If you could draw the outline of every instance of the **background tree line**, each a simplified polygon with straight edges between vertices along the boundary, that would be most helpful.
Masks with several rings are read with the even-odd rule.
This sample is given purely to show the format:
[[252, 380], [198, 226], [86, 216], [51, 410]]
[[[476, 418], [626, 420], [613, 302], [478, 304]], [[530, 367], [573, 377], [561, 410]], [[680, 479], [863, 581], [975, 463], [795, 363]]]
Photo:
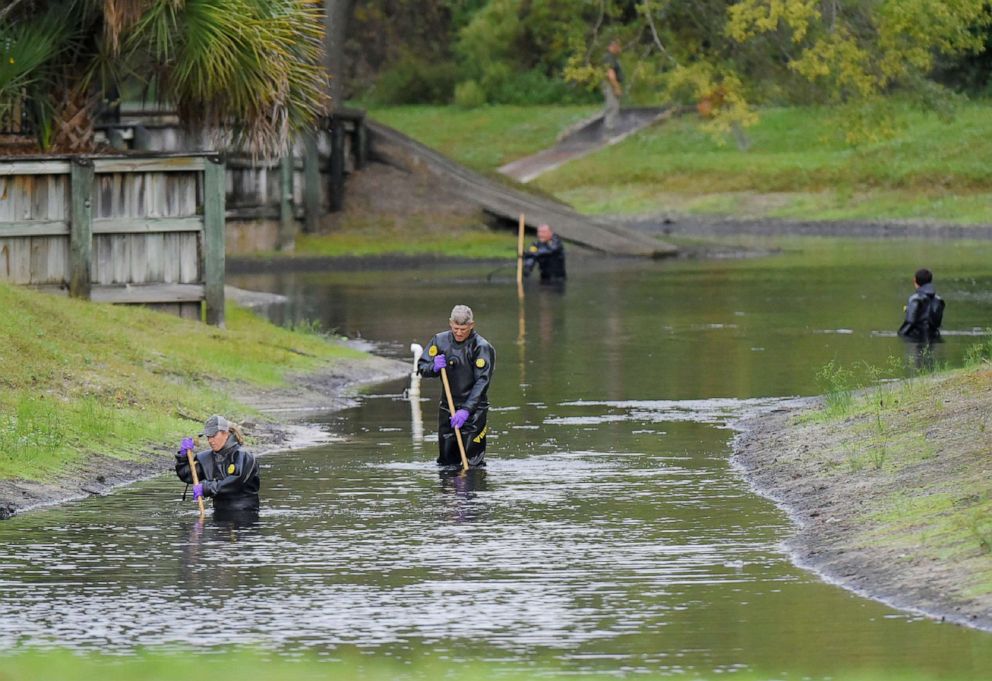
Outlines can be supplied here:
[[946, 111], [960, 93], [985, 94], [990, 86], [990, 4], [983, 0], [614, 0], [352, 0], [346, 45], [346, 69], [341, 75], [346, 96], [384, 104], [432, 103], [474, 106], [486, 103], [539, 104], [596, 101], [601, 61], [609, 38], [622, 40], [632, 102], [704, 102], [717, 124], [747, 123], [755, 104], [826, 104], [847, 106], [851, 128], [884, 128], [885, 108], [893, 95], [929, 108]]

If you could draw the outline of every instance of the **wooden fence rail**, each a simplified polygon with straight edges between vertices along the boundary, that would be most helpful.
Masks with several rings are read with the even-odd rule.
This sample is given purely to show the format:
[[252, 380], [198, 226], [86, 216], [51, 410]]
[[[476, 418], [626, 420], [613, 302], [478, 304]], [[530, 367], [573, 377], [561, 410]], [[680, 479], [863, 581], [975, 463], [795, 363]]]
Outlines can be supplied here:
[[141, 304], [169, 310], [185, 317], [201, 319], [201, 307], [207, 323], [224, 325], [225, 166], [216, 154], [154, 154], [138, 156], [86, 156], [0, 159], [0, 280], [101, 302]]
[[[317, 232], [320, 218], [343, 208], [345, 179], [348, 171], [361, 169], [367, 161], [368, 151], [364, 112], [356, 109], [341, 109], [321, 119], [315, 131], [297, 136], [287, 156], [281, 159], [268, 160], [241, 153], [228, 152], [226, 156], [226, 183], [227, 249], [230, 254], [251, 253], [291, 247], [298, 231]], [[140, 110], [122, 110], [119, 121], [99, 126], [109, 143], [122, 149], [156, 152], [213, 152], [219, 142], [209, 131], [183, 129], [174, 111]]]

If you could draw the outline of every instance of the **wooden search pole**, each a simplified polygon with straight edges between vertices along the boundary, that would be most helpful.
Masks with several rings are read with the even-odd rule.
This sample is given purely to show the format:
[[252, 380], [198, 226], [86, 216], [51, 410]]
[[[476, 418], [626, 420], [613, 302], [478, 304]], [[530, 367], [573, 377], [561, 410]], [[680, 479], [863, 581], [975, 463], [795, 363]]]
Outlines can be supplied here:
[[[196, 463], [194, 458], [192, 449], [187, 449], [186, 452], [189, 463], [194, 486], [200, 484], [196, 470]], [[199, 505], [200, 514], [201, 520], [205, 515], [205, 507], [203, 499], [201, 495], [197, 500]]]
[[522, 287], [523, 275], [524, 234], [525, 230], [525, 216], [522, 212], [519, 217], [518, 238], [518, 255], [516, 279], [518, 287]]
[[[445, 367], [441, 367], [441, 375], [450, 414], [453, 416], [455, 411], [452, 395]], [[465, 448], [461, 437], [459, 428], [454, 428], [455, 433], [463, 466], [463, 470], [468, 470], [469, 466]]]

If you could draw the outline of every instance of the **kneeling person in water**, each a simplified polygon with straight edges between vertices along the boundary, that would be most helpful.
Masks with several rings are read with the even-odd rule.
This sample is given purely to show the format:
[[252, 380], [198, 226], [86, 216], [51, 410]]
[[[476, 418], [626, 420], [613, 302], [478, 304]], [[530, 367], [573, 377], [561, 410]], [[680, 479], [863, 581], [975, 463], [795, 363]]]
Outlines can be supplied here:
[[[237, 427], [222, 416], [214, 415], [207, 419], [201, 436], [206, 436], [210, 449], [194, 455], [199, 483], [193, 486], [194, 500], [203, 497], [212, 498], [215, 512], [228, 512], [257, 511], [259, 507], [258, 492], [260, 488], [259, 467], [254, 457], [243, 446], [243, 439]], [[193, 438], [184, 438], [176, 458], [175, 470], [179, 479], [188, 484], [194, 484], [186, 451], [193, 449]]]
[[448, 331], [438, 333], [426, 345], [427, 351], [418, 364], [418, 374], [431, 378], [439, 377], [442, 368], [446, 369], [456, 413], [450, 413], [446, 398], [442, 391], [439, 408], [438, 435], [439, 453], [437, 463], [443, 466], [461, 465], [460, 453], [454, 430], [459, 428], [463, 441], [469, 466], [485, 466], [488, 403], [487, 392], [492, 378], [495, 350], [483, 337], [476, 333], [473, 311], [465, 305], [456, 305], [451, 311]]

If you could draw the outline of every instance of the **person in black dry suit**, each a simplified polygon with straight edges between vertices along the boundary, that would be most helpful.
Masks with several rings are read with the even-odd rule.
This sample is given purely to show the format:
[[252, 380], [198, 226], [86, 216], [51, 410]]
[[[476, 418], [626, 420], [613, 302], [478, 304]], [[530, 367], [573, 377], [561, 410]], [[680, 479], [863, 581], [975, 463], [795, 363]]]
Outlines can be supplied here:
[[476, 332], [473, 311], [466, 305], [456, 305], [451, 311], [448, 331], [436, 334], [426, 345], [427, 350], [418, 363], [418, 373], [424, 377], [439, 378], [442, 366], [446, 369], [456, 413], [451, 415], [443, 389], [439, 406], [438, 439], [439, 454], [436, 462], [442, 466], [461, 466], [461, 459], [454, 429], [459, 428], [470, 467], [485, 466], [488, 402], [487, 394], [492, 378], [495, 352], [491, 344]]
[[[236, 426], [222, 416], [214, 415], [207, 419], [201, 436], [206, 436], [210, 449], [194, 455], [199, 483], [193, 486], [194, 500], [201, 497], [212, 498], [215, 515], [230, 515], [257, 512], [259, 507], [259, 493], [260, 486], [259, 467], [254, 457], [243, 446], [243, 440]], [[176, 458], [175, 470], [179, 480], [191, 485], [193, 481], [186, 451], [193, 448], [193, 438], [184, 438]]]
[[528, 276], [536, 264], [540, 266], [540, 278], [542, 283], [556, 282], [563, 281], [566, 277], [564, 247], [558, 235], [553, 232], [549, 225], [541, 224], [537, 231], [537, 240], [533, 242], [524, 255], [523, 273]]
[[929, 343], [940, 339], [940, 329], [945, 303], [936, 293], [932, 282], [933, 276], [930, 270], [924, 268], [918, 270], [914, 276], [914, 284], [916, 291], [909, 297], [905, 310], [905, 319], [898, 331], [898, 335], [912, 341], [919, 343]]

